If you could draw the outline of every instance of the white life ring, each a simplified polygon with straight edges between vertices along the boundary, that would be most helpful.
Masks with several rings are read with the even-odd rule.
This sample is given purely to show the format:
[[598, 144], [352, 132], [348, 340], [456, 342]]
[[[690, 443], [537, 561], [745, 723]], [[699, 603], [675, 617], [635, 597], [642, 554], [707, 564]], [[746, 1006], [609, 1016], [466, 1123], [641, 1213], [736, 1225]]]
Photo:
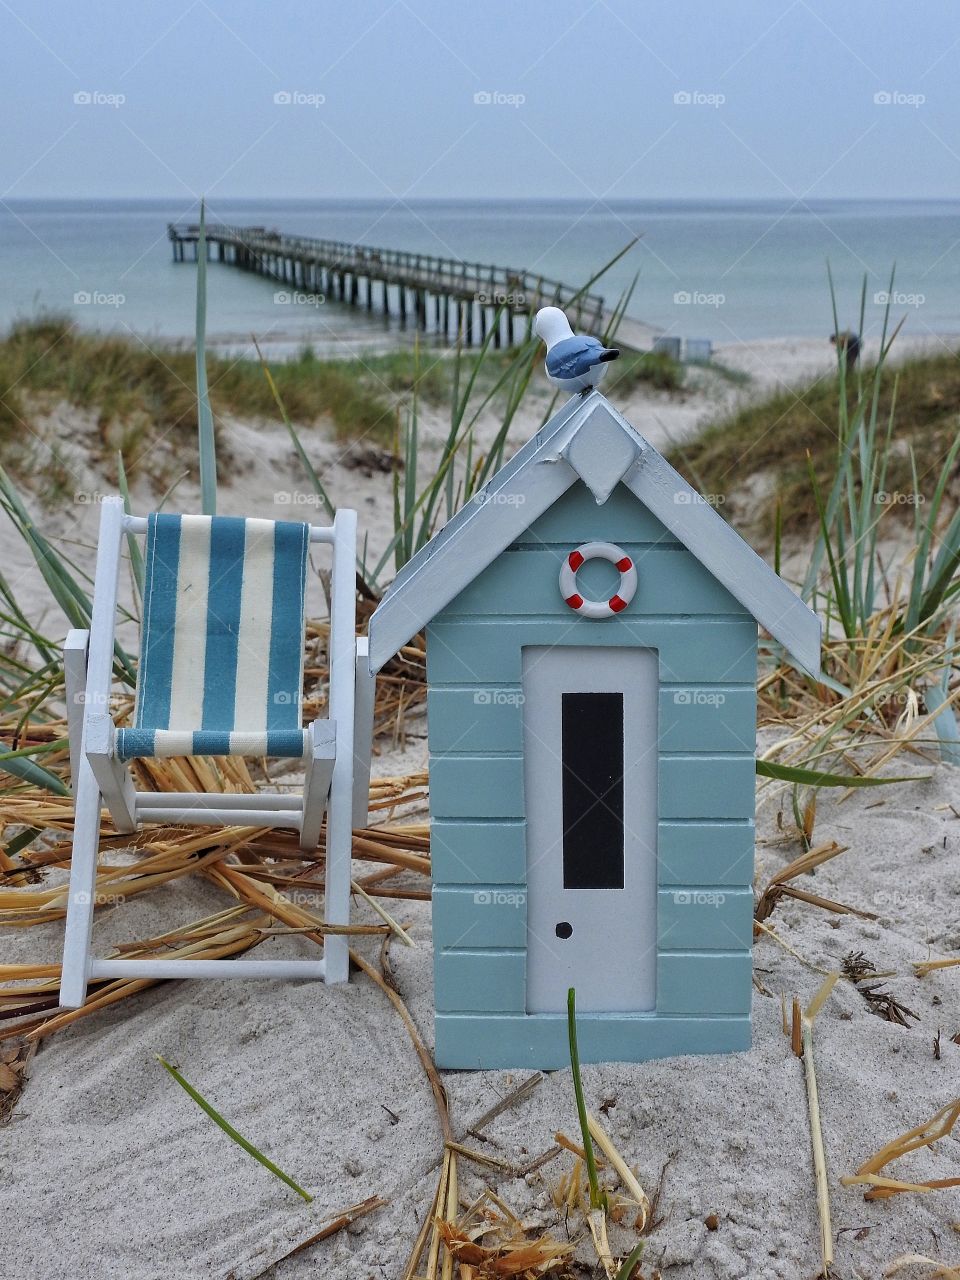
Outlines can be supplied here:
[[[566, 604], [576, 612], [587, 618], [596, 619], [610, 618], [623, 611], [633, 599], [637, 586], [637, 571], [632, 559], [619, 547], [614, 544], [603, 542], [591, 542], [582, 545], [569, 553], [562, 565], [559, 577], [560, 590]], [[587, 601], [577, 590], [576, 573], [586, 561], [597, 558], [613, 563], [620, 573], [620, 582], [617, 592], [607, 601]]]

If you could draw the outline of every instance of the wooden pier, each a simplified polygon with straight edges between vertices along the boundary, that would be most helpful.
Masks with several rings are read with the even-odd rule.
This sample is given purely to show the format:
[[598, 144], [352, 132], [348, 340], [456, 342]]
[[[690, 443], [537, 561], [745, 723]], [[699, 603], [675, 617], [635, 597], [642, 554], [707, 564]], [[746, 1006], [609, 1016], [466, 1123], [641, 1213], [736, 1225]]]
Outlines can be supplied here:
[[[448, 340], [461, 336], [466, 346], [484, 342], [491, 331], [494, 347], [513, 345], [529, 336], [535, 311], [546, 304], [564, 308], [574, 326], [601, 334], [609, 320], [603, 298], [526, 271], [338, 241], [285, 235], [262, 226], [210, 225], [205, 232], [207, 258], [258, 273], [283, 284], [291, 292], [362, 308]], [[200, 232], [199, 225], [167, 225], [175, 262], [198, 260]]]

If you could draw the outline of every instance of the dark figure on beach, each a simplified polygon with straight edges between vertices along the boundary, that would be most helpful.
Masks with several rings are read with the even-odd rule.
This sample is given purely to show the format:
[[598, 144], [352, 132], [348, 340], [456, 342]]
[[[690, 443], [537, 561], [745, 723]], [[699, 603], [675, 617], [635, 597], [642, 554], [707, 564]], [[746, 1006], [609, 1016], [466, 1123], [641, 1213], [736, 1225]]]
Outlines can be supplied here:
[[845, 357], [848, 370], [853, 370], [859, 360], [861, 349], [860, 337], [856, 332], [848, 330], [830, 335], [830, 341]]

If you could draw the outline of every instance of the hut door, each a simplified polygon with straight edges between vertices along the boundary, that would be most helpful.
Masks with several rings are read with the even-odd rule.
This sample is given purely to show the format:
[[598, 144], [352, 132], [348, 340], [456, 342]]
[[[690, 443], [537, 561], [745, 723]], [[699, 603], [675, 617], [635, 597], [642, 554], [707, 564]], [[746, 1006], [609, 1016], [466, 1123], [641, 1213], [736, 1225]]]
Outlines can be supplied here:
[[565, 1011], [568, 987], [576, 987], [578, 1012], [649, 1011], [655, 1006], [656, 941], [657, 736], [658, 662], [654, 649], [560, 646], [523, 648], [524, 783], [526, 802], [527, 885], [527, 1012]]

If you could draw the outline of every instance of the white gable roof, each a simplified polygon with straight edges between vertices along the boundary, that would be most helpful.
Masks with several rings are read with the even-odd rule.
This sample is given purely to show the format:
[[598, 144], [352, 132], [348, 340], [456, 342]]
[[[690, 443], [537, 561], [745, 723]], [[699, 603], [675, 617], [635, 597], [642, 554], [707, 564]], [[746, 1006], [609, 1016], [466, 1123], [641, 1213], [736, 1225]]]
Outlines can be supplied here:
[[821, 621], [747, 543], [611, 405], [598, 390], [571, 399], [400, 572], [370, 619], [370, 669], [377, 671], [579, 479], [587, 485], [601, 504], [621, 481], [789, 653], [800, 666], [816, 677], [820, 672]]

